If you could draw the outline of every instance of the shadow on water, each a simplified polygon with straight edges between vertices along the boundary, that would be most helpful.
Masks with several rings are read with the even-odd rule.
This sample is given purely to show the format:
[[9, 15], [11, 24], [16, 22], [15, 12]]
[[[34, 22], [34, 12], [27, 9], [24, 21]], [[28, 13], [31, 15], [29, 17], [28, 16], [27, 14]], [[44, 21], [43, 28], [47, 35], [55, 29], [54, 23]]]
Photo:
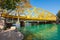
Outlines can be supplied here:
[[35, 25], [27, 27], [23, 27], [18, 30], [21, 31], [24, 35], [24, 40], [59, 40], [60, 35], [59, 37], [60, 34], [60, 30], [59, 27], [60, 29], [60, 24], [38, 24], [40, 25]]
[[60, 24], [57, 24], [58, 30], [58, 40], [60, 40]]

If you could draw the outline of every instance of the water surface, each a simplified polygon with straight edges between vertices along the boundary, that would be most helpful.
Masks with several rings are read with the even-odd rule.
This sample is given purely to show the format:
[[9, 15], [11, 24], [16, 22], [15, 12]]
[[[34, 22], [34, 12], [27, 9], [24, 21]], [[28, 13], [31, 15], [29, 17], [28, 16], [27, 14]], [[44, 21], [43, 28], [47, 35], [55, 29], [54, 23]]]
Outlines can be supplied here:
[[24, 40], [60, 40], [60, 24], [39, 24], [39, 25], [27, 26], [20, 29], [20, 30], [24, 35], [24, 37], [25, 35]]

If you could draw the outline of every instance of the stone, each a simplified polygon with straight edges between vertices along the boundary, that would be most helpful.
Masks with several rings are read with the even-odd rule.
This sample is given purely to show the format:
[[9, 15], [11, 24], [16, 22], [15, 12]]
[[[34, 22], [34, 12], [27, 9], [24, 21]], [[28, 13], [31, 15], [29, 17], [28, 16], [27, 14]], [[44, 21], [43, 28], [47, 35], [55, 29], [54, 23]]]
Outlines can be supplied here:
[[9, 30], [4, 30], [0, 32], [0, 40], [23, 40], [24, 37], [22, 33], [18, 31], [14, 30], [13, 30], [7, 29]]

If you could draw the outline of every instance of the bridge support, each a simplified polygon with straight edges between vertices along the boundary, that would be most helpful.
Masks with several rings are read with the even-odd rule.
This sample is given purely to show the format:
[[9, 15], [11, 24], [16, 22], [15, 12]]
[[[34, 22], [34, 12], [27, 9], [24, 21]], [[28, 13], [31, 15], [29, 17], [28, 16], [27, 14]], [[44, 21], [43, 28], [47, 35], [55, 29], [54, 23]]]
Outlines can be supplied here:
[[24, 27], [25, 26], [25, 22], [24, 21], [20, 21], [20, 27]]
[[39, 25], [39, 24], [38, 20], [37, 22], [30, 22], [31, 24], [31, 26], [38, 25]]

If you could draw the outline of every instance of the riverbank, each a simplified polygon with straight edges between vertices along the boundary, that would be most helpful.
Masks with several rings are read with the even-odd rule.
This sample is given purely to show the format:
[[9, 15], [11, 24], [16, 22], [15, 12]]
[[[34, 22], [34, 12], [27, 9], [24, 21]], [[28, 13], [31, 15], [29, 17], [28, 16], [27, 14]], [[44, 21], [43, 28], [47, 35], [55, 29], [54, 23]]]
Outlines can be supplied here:
[[0, 40], [23, 40], [24, 37], [23, 34], [14, 28], [13, 27], [10, 29], [4, 30], [0, 30]]

